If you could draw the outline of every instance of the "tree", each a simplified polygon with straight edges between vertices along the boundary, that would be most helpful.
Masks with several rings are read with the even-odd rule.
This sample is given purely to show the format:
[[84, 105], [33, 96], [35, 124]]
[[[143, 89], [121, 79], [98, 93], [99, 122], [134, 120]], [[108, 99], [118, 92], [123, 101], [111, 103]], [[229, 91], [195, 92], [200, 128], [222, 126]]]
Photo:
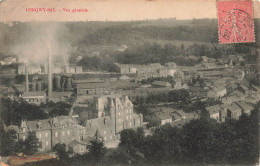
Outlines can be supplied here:
[[104, 146], [104, 142], [99, 139], [100, 138], [96, 138], [90, 141], [89, 149], [89, 153], [88, 154], [91, 159], [94, 163], [96, 163], [100, 162], [103, 158], [106, 152], [106, 147]]
[[25, 140], [24, 142], [26, 146], [25, 153], [28, 154], [33, 154], [37, 152], [38, 150], [39, 145], [38, 143], [39, 141], [37, 137], [36, 138], [36, 133], [34, 132], [30, 132], [29, 131], [28, 136]]
[[15, 151], [16, 147], [17, 135], [16, 131], [12, 130], [11, 130], [6, 133], [5, 131], [1, 131], [1, 145], [0, 149], [1, 155], [5, 156], [12, 155]]
[[61, 144], [59, 143], [55, 145], [52, 149], [54, 152], [55, 150], [57, 157], [58, 155], [59, 160], [63, 161], [67, 161], [69, 158], [69, 156], [67, 152], [66, 151], [66, 145], [65, 144]]

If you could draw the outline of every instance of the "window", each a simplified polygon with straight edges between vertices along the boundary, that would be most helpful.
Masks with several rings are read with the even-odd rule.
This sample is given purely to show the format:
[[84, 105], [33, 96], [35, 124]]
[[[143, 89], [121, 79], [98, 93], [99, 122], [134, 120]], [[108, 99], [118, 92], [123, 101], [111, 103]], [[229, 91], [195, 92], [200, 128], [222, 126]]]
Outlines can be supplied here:
[[104, 137], [104, 141], [108, 140], [106, 139], [108, 138]]
[[112, 136], [110, 136], [110, 140], [112, 140]]
[[131, 121], [129, 124], [130, 128], [131, 126]]
[[106, 135], [106, 131], [104, 131], [104, 135]]
[[22, 137], [23, 141], [25, 141], [25, 136]]
[[48, 140], [47, 142], [46, 140], [46, 146], [50, 145], [49, 144]]
[[62, 133], [64, 137], [65, 133], [65, 132], [63, 131]]
[[120, 112], [119, 111], [118, 116], [120, 116]]
[[58, 137], [58, 132], [56, 132], [55, 135], [55, 137]]
[[128, 116], [126, 116], [126, 120], [128, 120]]
[[67, 134], [68, 135], [70, 135], [70, 131], [68, 129]]
[[25, 128], [22, 128], [22, 131], [25, 132]]
[[48, 133], [47, 134], [46, 132], [45, 137], [48, 138]]
[[41, 133], [39, 133], [39, 138], [41, 138]]

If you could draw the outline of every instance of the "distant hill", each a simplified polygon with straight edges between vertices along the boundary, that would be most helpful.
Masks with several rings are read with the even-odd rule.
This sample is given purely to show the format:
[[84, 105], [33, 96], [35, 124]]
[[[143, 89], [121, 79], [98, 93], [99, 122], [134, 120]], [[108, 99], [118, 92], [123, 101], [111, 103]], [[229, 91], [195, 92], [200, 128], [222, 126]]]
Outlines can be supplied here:
[[[82, 54], [86, 54], [87, 52], [93, 45], [98, 46], [118, 46], [125, 45], [135, 47], [147, 42], [163, 44], [177, 44], [181, 41], [182, 43], [190, 45], [195, 42], [198, 44], [201, 43], [218, 45], [218, 38], [217, 19], [199, 19], [187, 20], [165, 19], [160, 19], [158, 20], [130, 21], [126, 22], [64, 22], [54, 23], [63, 28], [62, 29], [59, 41], [69, 41], [73, 48], [72, 53], [82, 52]], [[14, 55], [12, 51], [12, 47], [20, 42], [24, 43], [31, 38], [37, 38], [37, 35], [30, 37], [31, 30], [37, 32], [37, 28], [41, 27], [48, 26], [49, 22], [41, 22], [33, 23], [29, 22], [23, 23], [16, 22], [11, 26], [0, 22], [0, 60], [7, 56], [20, 56], [18, 55]], [[256, 19], [254, 23], [258, 24], [260, 23], [260, 19]], [[40, 32], [44, 32], [44, 28], [43, 30]]]

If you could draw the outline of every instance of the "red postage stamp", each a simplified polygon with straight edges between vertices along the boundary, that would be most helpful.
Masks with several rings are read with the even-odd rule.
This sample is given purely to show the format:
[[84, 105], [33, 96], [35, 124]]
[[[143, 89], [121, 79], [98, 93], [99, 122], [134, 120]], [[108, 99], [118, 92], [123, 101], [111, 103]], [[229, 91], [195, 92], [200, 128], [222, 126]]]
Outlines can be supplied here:
[[219, 41], [221, 44], [232, 43], [242, 43], [255, 42], [254, 27], [253, 12], [252, 1], [250, 0], [241, 1], [237, 0], [229, 1], [221, 1], [217, 0], [218, 15], [219, 35]]

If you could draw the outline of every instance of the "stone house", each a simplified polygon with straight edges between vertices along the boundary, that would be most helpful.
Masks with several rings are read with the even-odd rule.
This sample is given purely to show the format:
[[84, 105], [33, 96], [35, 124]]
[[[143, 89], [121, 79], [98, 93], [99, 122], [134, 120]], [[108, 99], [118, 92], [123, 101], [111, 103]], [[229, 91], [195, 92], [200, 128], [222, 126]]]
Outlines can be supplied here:
[[222, 122], [226, 119], [222, 118], [221, 114], [222, 116], [223, 112], [223, 111], [220, 105], [216, 105], [208, 107], [205, 108], [209, 114], [209, 117], [212, 119], [214, 119], [218, 122]]
[[87, 145], [89, 144], [82, 142], [80, 142], [75, 139], [68, 144], [69, 152], [75, 154], [84, 154], [87, 150]]
[[254, 107], [248, 104], [244, 101], [240, 101], [236, 102], [238, 106], [242, 109], [243, 113], [248, 114], [246, 115], [251, 115], [251, 111], [255, 110], [254, 109]]
[[163, 112], [159, 111], [161, 112], [155, 112], [155, 118], [156, 116], [159, 120], [161, 125], [163, 125], [167, 123], [171, 123], [172, 121], [172, 116], [167, 113]]
[[46, 94], [45, 92], [35, 91], [33, 92], [23, 92], [25, 93], [21, 96], [23, 100], [31, 104], [40, 105], [42, 103], [46, 103]]
[[143, 123], [143, 118], [142, 114], [135, 114], [133, 111], [133, 105], [127, 96], [117, 95], [110, 95], [97, 98], [96, 102], [96, 106], [97, 118], [86, 120], [81, 126], [75, 117], [69, 116], [58, 116], [53, 118], [41, 120], [29, 121], [22, 121], [20, 126], [8, 126], [7, 129], [14, 129], [17, 133], [19, 139], [25, 140], [28, 136], [29, 132], [35, 132], [37, 137], [39, 140], [39, 151], [46, 151], [51, 150], [52, 147], [59, 143], [67, 145], [71, 152], [76, 153], [84, 153], [87, 149], [82, 146], [88, 145], [88, 139], [92, 137], [97, 133], [101, 136], [104, 142], [113, 141], [120, 138], [120, 132], [124, 129], [141, 127]]
[[237, 119], [237, 121], [242, 114], [242, 110], [236, 103], [232, 103], [230, 104], [224, 104], [221, 106], [223, 109], [225, 113], [226, 117], [226, 118], [233, 119]]

